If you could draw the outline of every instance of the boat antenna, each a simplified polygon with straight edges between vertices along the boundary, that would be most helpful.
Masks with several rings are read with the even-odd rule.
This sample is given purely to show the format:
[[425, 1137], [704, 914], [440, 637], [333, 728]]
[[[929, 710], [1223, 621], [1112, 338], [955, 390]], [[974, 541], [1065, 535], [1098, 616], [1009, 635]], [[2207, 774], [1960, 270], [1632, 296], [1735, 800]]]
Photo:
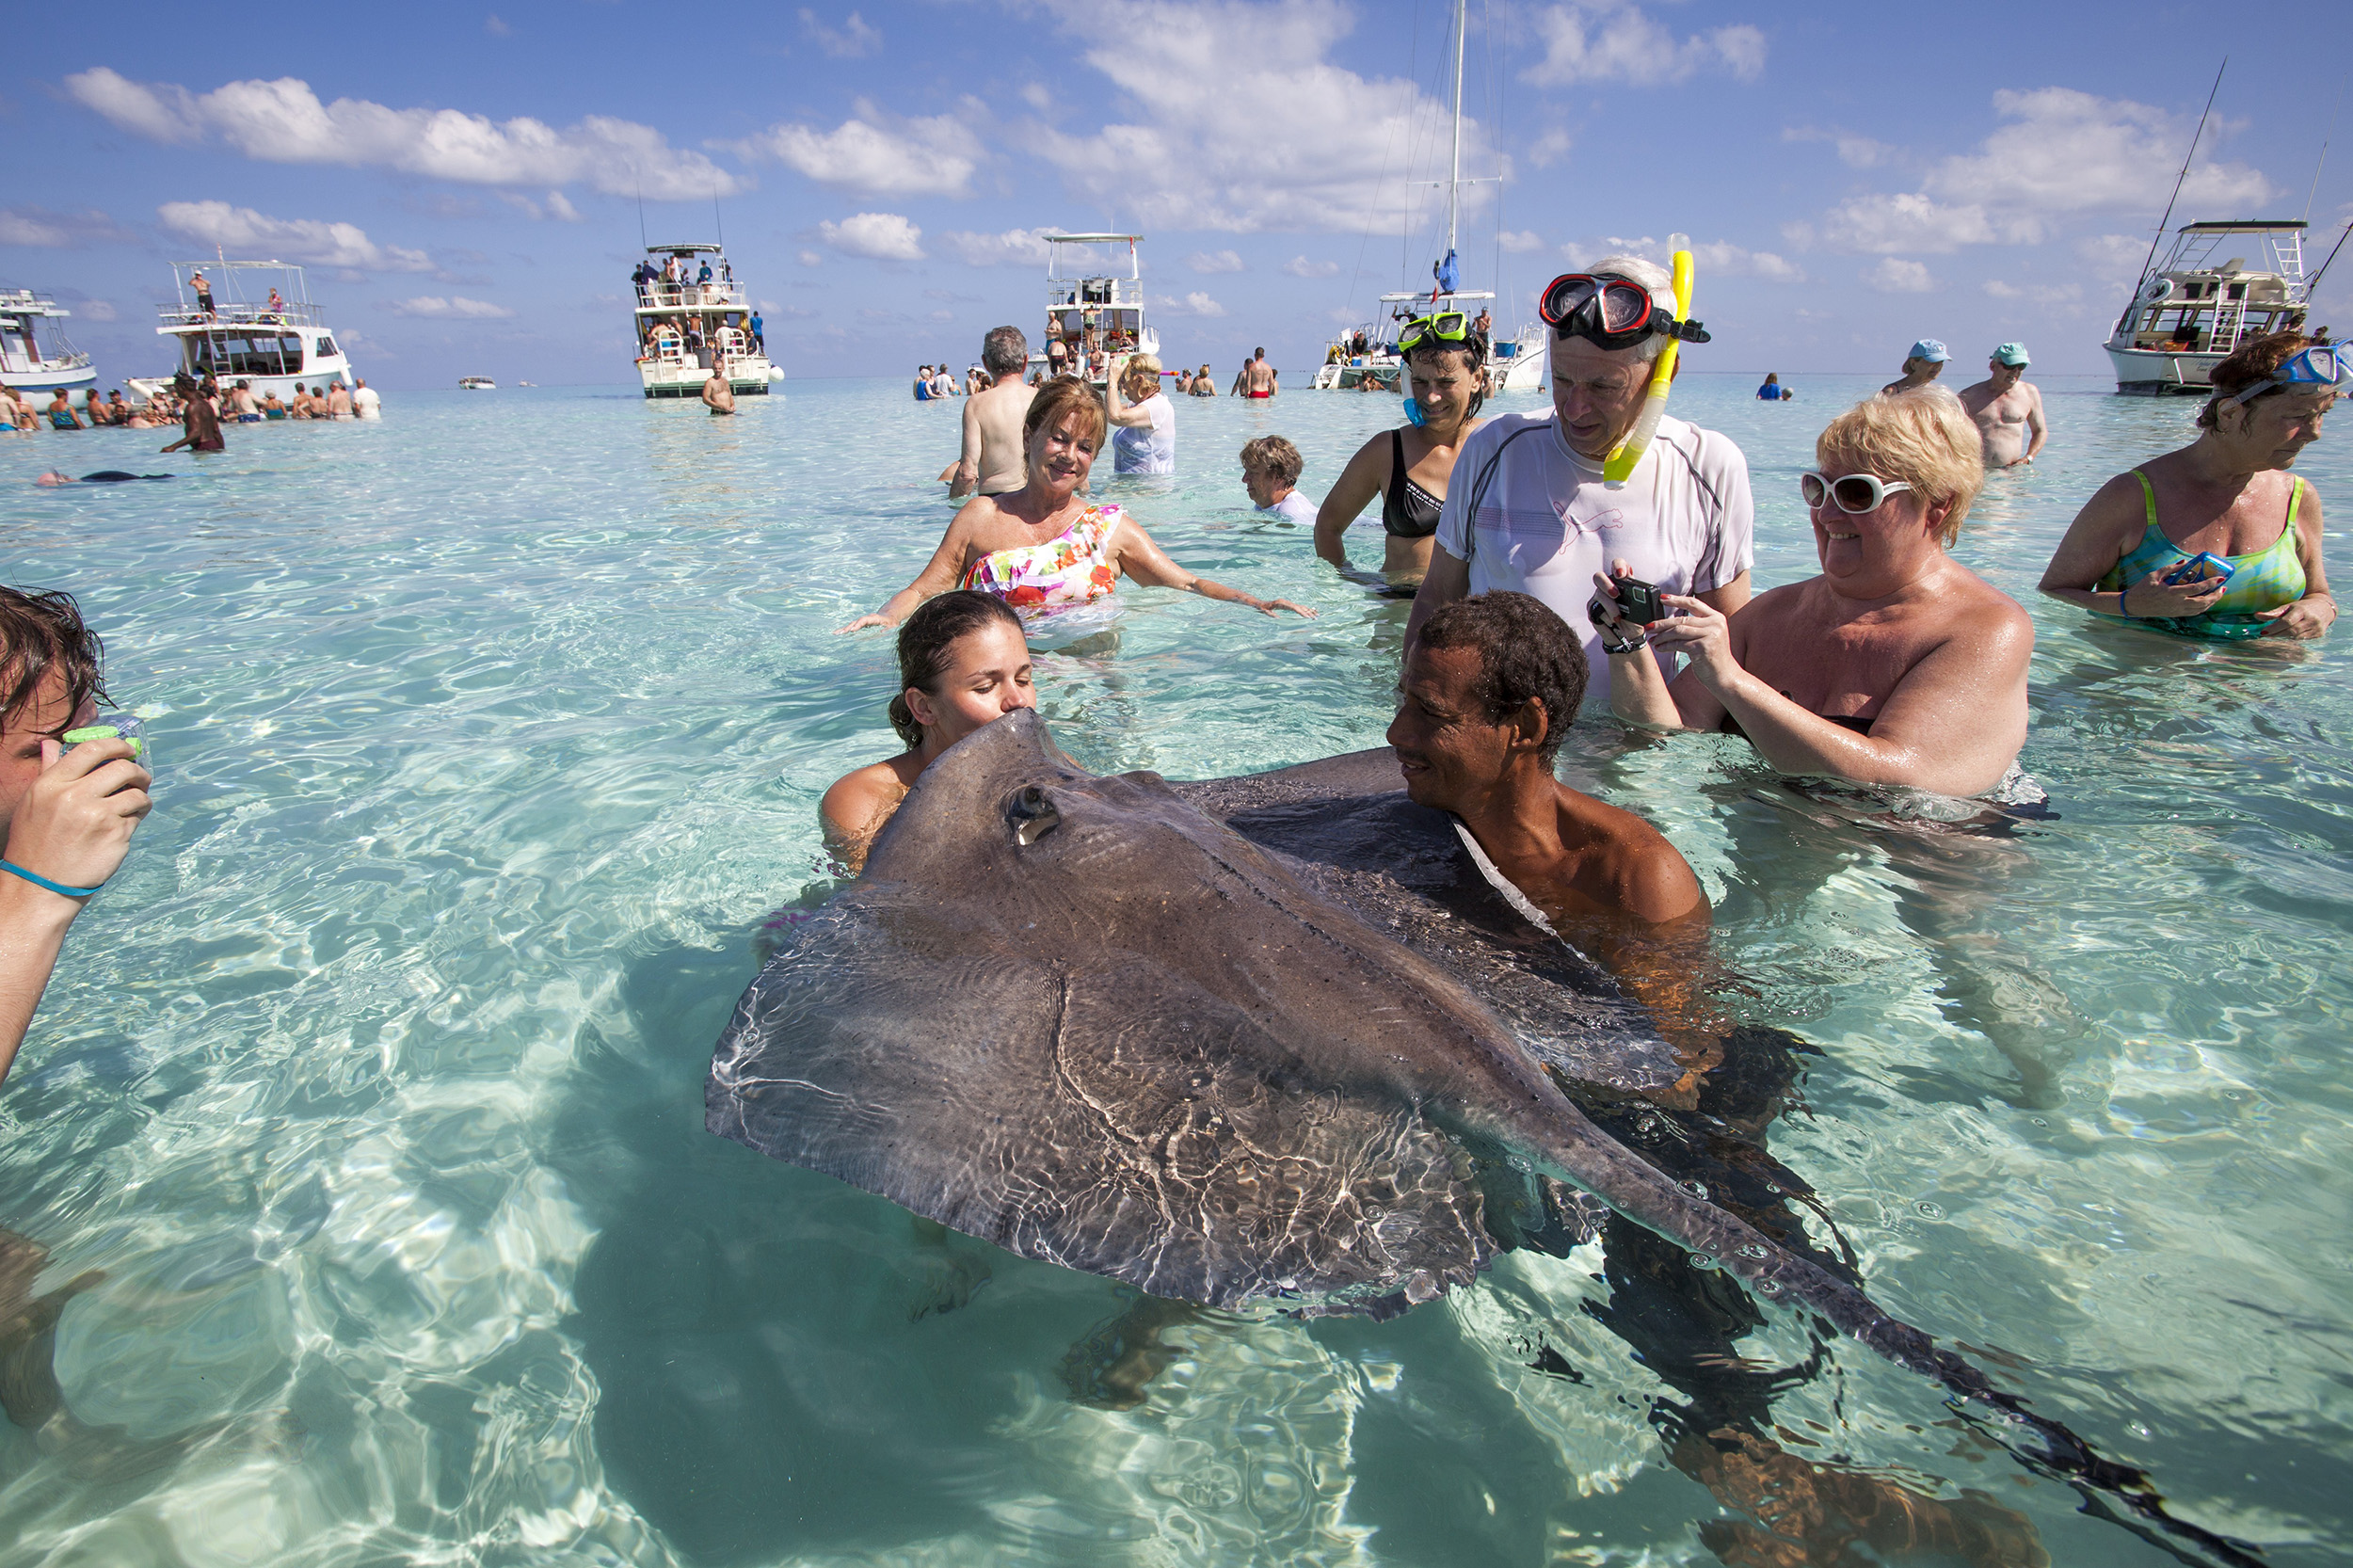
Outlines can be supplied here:
[[724, 230], [720, 216], [719, 192], [715, 180], [712, 196], [714, 214], [714, 228], [718, 245], [724, 248]]
[[2177, 177], [2176, 184], [2153, 238], [2148, 256], [2144, 260], [2142, 278], [2146, 277], [2156, 248], [2163, 236], [2197, 148], [2228, 62], [2225, 56], [2219, 67], [2187, 155]]
[[1466, 0], [1456, 0], [1452, 136], [1448, 218], [1447, 250], [1450, 258], [1457, 248], [1462, 125], [1462, 102], [1466, 24]]
[[641, 238], [641, 248], [649, 248], [645, 221], [642, 192], [642, 171], [633, 166], [632, 169], [633, 183], [635, 187], [637, 210], [640, 217]]
[[2336, 104], [2333, 107], [2328, 134], [2324, 137], [2324, 141], [2316, 163], [2314, 178], [2308, 195], [2307, 204], [2302, 216], [2308, 221], [2321, 174], [2343, 99], [2343, 88], [2341, 83]]
[[2344, 245], [2347, 234], [2353, 233], [2353, 220], [2348, 220], [2338, 240], [2320, 268], [2310, 279], [2305, 280], [2305, 298], [2310, 299], [2313, 291]]

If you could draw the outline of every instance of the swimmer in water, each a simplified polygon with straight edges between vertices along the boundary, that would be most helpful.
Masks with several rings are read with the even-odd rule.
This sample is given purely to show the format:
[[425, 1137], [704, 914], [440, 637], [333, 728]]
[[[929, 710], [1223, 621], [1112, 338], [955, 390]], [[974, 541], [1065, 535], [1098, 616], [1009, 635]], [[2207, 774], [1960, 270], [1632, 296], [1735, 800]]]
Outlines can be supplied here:
[[901, 627], [897, 642], [902, 690], [889, 705], [889, 718], [908, 748], [898, 756], [858, 769], [832, 784], [821, 801], [820, 811], [826, 847], [843, 868], [858, 874], [872, 840], [928, 766], [955, 743], [1007, 712], [1035, 706], [1031, 658], [1021, 620], [1000, 598], [976, 591], [956, 590], [925, 600]]

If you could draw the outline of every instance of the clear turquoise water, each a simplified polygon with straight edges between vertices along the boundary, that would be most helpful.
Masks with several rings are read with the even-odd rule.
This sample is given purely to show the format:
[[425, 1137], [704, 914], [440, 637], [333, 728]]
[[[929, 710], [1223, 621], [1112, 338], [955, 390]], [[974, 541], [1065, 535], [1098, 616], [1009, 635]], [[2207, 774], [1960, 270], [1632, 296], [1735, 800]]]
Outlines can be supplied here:
[[[808, 383], [732, 421], [586, 390], [397, 395], [381, 424], [234, 430], [225, 459], [152, 458], [160, 435], [109, 431], [0, 442], [7, 581], [73, 588], [107, 636], [118, 695], [150, 715], [163, 778], [130, 864], [83, 920], [0, 1105], [0, 1222], [53, 1249], [45, 1284], [104, 1269], [60, 1322], [55, 1365], [73, 1413], [140, 1461], [78, 1471], [0, 1429], [0, 1563], [1696, 1563], [1718, 1500], [1665, 1463], [1645, 1414], [1669, 1390], [1593, 1320], [1596, 1260], [1512, 1256], [1481, 1287], [1388, 1323], [1214, 1322], [1170, 1331], [1181, 1356], [1131, 1412], [1073, 1404], [1061, 1365], [1121, 1304], [1105, 1283], [969, 1248], [960, 1267], [993, 1276], [960, 1310], [914, 1318], [944, 1267], [892, 1207], [705, 1135], [699, 1081], [765, 915], [818, 879], [814, 799], [840, 771], [888, 752], [888, 639], [830, 633], [910, 577], [948, 517], [929, 476], [952, 455], [955, 415], [880, 384]], [[1991, 1358], [2039, 1407], [2155, 1474], [2184, 1512], [2266, 1543], [2281, 1564], [2343, 1561], [2353, 1525], [2353, 1209], [2345, 1043], [2353, 710], [2344, 647], [2206, 648], [2097, 625], [2030, 593], [2050, 544], [2098, 480], [2183, 437], [2188, 409], [2051, 386], [2057, 444], [2032, 474], [1995, 480], [1961, 552], [2036, 614], [2035, 727], [2025, 756], [2063, 815], [2009, 842], [1912, 842], [1791, 811], [1737, 742], [1634, 740], [1599, 720], [1577, 740], [1570, 770], [1659, 822], [1707, 878], [1746, 1016], [1793, 1028], [1824, 1049], [1774, 1148], [1820, 1189], [1890, 1308]], [[1314, 565], [1306, 535], [1251, 516], [1231, 458], [1247, 437], [1280, 430], [1305, 450], [1315, 494], [1394, 402], [1305, 393], [1180, 408], [1179, 479], [1115, 488], [1180, 562], [1323, 616], [1278, 622], [1174, 594], [1129, 594], [1116, 654], [1046, 662], [1040, 697], [1064, 744], [1089, 763], [1204, 777], [1375, 743], [1404, 615]], [[1780, 1396], [1775, 1417], [1810, 1456], [1995, 1496], [2070, 1565], [2167, 1560], [1959, 1429], [1923, 1383], [1837, 1345], [1826, 1370]], [[1822, 419], [1869, 384], [1801, 381], [1797, 404], [1756, 406], [1749, 378], [1689, 376], [1676, 410], [1731, 432], [1749, 452], [1760, 499], [1760, 584], [1813, 569], [1793, 481]], [[195, 472], [166, 485], [40, 492], [24, 481], [53, 463]], [[2301, 465], [2334, 508], [2353, 517], [2342, 430]], [[1808, 1326], [1785, 1313], [1741, 1345], [1758, 1362], [1802, 1361]], [[248, 1417], [190, 1448], [138, 1446], [226, 1417]], [[2042, 1105], [2023, 1105], [2013, 1054], [2048, 1079]], [[1547, 1346], [1582, 1382], [1530, 1368]]]

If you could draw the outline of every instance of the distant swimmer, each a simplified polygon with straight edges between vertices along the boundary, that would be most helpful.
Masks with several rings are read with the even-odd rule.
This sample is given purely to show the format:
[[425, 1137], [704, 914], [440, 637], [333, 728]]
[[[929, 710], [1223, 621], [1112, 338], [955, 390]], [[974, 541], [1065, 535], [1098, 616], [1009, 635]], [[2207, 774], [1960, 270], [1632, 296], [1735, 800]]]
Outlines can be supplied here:
[[1257, 349], [1253, 358], [1245, 367], [1246, 385], [1243, 390], [1245, 395], [1254, 399], [1271, 398], [1277, 395], [1276, 372], [1265, 360], [1266, 350], [1261, 346]]
[[1205, 362], [1200, 368], [1192, 384], [1189, 394], [1195, 397], [1216, 398], [1218, 394], [1210, 364]]
[[1305, 463], [1294, 444], [1281, 436], [1264, 436], [1249, 441], [1240, 451], [1245, 489], [1259, 513], [1272, 513], [1289, 524], [1313, 526], [1319, 506], [1295, 488]]
[[168, 473], [148, 474], [136, 474], [120, 471], [103, 471], [84, 475], [78, 480], [70, 475], [54, 470], [41, 474], [34, 481], [38, 486], [53, 488], [78, 483], [102, 484], [146, 480], [166, 480], [174, 476]]
[[1950, 357], [1946, 344], [1938, 340], [1925, 339], [1915, 342], [1903, 363], [1901, 379], [1882, 387], [1881, 393], [1888, 395], [1917, 389], [1934, 381]]
[[61, 430], [85, 428], [81, 419], [72, 405], [67, 390], [59, 388], [45, 411], [53, 427]]
[[1770, 401], [1790, 400], [1795, 395], [1790, 389], [1779, 383], [1777, 373], [1769, 373], [1768, 376], [1755, 394], [1758, 400]]
[[1019, 378], [1029, 352], [1026, 337], [1016, 326], [1000, 326], [984, 334], [982, 362], [994, 383], [970, 396], [962, 413], [962, 441], [959, 459], [950, 472], [952, 499], [976, 494], [995, 496], [1020, 489], [1028, 479], [1022, 425], [1037, 389]]
[[2024, 344], [2013, 342], [1997, 346], [1989, 362], [1989, 378], [1965, 389], [1959, 395], [1964, 408], [1978, 426], [1983, 443], [1985, 465], [1990, 469], [2002, 469], [2030, 462], [2041, 450], [2048, 437], [2041, 391], [2023, 377], [2030, 360]]
[[736, 412], [734, 392], [724, 370], [721, 359], [715, 353], [710, 374], [701, 390], [701, 400], [712, 415], [732, 415]]

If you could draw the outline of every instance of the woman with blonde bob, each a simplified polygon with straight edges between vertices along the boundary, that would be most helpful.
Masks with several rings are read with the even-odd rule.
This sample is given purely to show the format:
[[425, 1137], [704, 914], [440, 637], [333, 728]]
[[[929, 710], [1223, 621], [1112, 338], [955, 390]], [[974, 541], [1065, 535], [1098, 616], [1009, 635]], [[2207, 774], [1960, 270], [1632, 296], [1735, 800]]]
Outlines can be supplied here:
[[[1591, 611], [1611, 662], [1611, 706], [1622, 717], [1649, 727], [1741, 732], [1778, 771], [1970, 797], [1994, 789], [2014, 762], [2025, 736], [2032, 626], [2024, 609], [1947, 555], [1984, 478], [1981, 440], [1956, 397], [1937, 388], [1873, 397], [1834, 419], [1817, 440], [1817, 470], [1800, 476], [1822, 569], [1818, 576], [1762, 593], [1728, 617], [1693, 597], [1660, 595], [1673, 615], [1644, 627], [1622, 617], [1614, 581], [1599, 577]], [[1689, 665], [1670, 682], [1651, 650], [1686, 656]]]
[[1166, 474], [1175, 472], [1175, 415], [1172, 402], [1160, 388], [1162, 365], [1156, 356], [1139, 353], [1125, 356], [1114, 364], [1106, 385], [1109, 423], [1116, 427], [1112, 437], [1115, 474]]
[[1089, 504], [1084, 488], [1106, 432], [1105, 410], [1086, 382], [1064, 376], [1048, 380], [1036, 393], [1023, 421], [1028, 482], [1018, 490], [973, 498], [958, 510], [933, 556], [917, 578], [876, 611], [840, 629], [845, 632], [873, 626], [897, 626], [925, 600], [962, 587], [994, 595], [1025, 616], [1059, 611], [1111, 596], [1118, 578], [1242, 604], [1271, 616], [1280, 609], [1309, 616], [1314, 613], [1286, 600], [1264, 600], [1187, 571], [1173, 561], [1115, 503]]

